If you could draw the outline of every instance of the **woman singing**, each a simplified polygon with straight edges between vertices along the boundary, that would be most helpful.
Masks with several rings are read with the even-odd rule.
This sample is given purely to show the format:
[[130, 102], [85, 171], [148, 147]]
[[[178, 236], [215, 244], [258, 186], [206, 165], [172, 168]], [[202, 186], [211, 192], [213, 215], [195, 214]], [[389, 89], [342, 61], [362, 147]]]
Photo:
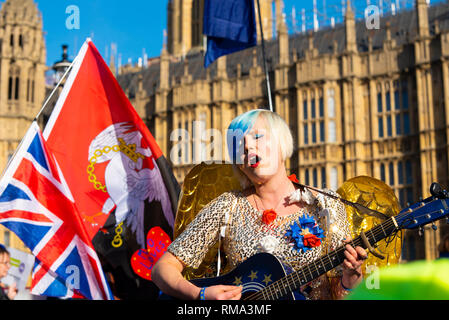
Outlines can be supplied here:
[[[343, 204], [321, 193], [317, 193], [305, 188], [301, 188], [287, 176], [285, 161], [293, 154], [293, 140], [289, 127], [279, 115], [270, 111], [257, 109], [238, 116], [230, 124], [227, 134], [228, 153], [241, 180], [244, 191], [225, 192], [203, 208], [185, 230], [171, 245], [154, 267], [152, 273], [152, 279], [164, 293], [182, 299], [206, 299], [211, 300], [240, 299], [242, 294], [242, 286], [217, 285], [204, 288], [200, 288], [183, 278], [182, 271], [186, 266], [197, 268], [207, 252], [219, 239], [221, 227], [225, 226], [224, 236], [222, 240], [228, 263], [234, 268], [250, 257], [260, 252], [269, 252], [294, 271], [312, 262], [324, 254], [344, 244], [350, 233]], [[307, 299], [336, 299], [341, 298], [362, 280], [361, 265], [368, 255], [362, 247], [354, 248], [346, 243], [345, 259], [341, 266], [336, 268], [333, 276], [324, 275], [301, 288], [301, 295]]]

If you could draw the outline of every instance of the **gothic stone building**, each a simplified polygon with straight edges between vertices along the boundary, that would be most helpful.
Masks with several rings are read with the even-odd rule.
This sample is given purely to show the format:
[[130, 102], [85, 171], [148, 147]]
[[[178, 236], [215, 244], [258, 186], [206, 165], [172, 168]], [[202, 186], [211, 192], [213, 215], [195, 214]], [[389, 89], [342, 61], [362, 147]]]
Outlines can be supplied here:
[[[428, 7], [425, 0], [416, 0], [415, 9], [383, 17], [379, 29], [368, 30], [364, 21], [356, 21], [350, 5], [346, 11], [344, 23], [311, 33], [289, 34], [281, 16], [282, 0], [276, 2], [276, 37], [265, 42], [275, 110], [289, 123], [295, 142], [294, 156], [288, 161], [288, 171], [298, 174], [300, 181], [313, 186], [336, 189], [346, 180], [356, 176], [367, 175], [383, 180], [393, 188], [403, 207], [429, 195], [429, 186], [435, 181], [449, 188], [448, 169], [449, 103], [449, 4], [443, 3]], [[199, 39], [201, 33], [195, 17], [201, 9], [201, 1], [171, 0], [168, 6], [168, 41], [160, 57], [151, 60], [146, 68], [138, 69], [127, 66], [119, 71], [119, 81], [166, 155], [172, 162], [175, 174], [180, 183], [191, 168], [202, 160], [221, 159], [226, 153], [224, 139], [209, 139], [210, 130], [218, 130], [224, 136], [226, 128], [235, 116], [251, 109], [268, 106], [267, 95], [260, 46], [222, 57], [207, 69], [203, 68], [203, 54]], [[438, 257], [437, 246], [442, 234], [449, 231], [443, 220], [437, 233], [427, 227], [422, 238], [414, 231], [406, 232], [402, 259], [407, 260]], [[204, 126], [196, 132], [203, 132], [206, 136], [193, 138], [194, 128], [200, 122]], [[174, 135], [177, 129], [184, 129], [190, 140]], [[273, 21], [267, 9], [263, 16], [263, 21]], [[201, 154], [205, 146], [213, 145], [213, 151]], [[181, 148], [177, 149], [180, 138], [184, 139]]]
[[[276, 0], [276, 17], [271, 16], [271, 0], [261, 0], [262, 23], [267, 40], [266, 49], [275, 110], [289, 122], [295, 141], [295, 153], [288, 163], [288, 170], [297, 174], [302, 182], [315, 186], [336, 189], [346, 180], [356, 176], [367, 175], [383, 180], [394, 189], [403, 206], [428, 196], [431, 182], [436, 181], [449, 188], [448, 167], [449, 99], [449, 4], [443, 3], [428, 8], [425, 0], [416, 0], [415, 10], [400, 12], [396, 15], [382, 18], [380, 29], [368, 30], [363, 21], [356, 21], [352, 10], [347, 10], [344, 24], [312, 33], [289, 34], [281, 16], [282, 0]], [[150, 60], [146, 68], [126, 66], [119, 70], [118, 80], [172, 164], [179, 183], [195, 164], [208, 159], [221, 160], [226, 154], [225, 141], [208, 137], [212, 130], [218, 130], [223, 135], [232, 118], [246, 111], [268, 105], [260, 46], [220, 58], [206, 70], [203, 66], [203, 42], [201, 21], [203, 0], [170, 0], [168, 6], [168, 41], [160, 56]], [[6, 0], [0, 11], [0, 163], [4, 168], [45, 99], [45, 47], [40, 14], [33, 0]], [[437, 233], [426, 227], [423, 237], [418, 237], [416, 232], [406, 232], [403, 260], [424, 258], [432, 259], [437, 256], [436, 246], [442, 234], [449, 231], [442, 221]], [[0, 228], [0, 242], [22, 249], [21, 241], [7, 230]], [[182, 128], [190, 138], [175, 152], [179, 137], [171, 134]], [[206, 139], [193, 138], [193, 129], [197, 124]], [[204, 145], [211, 151], [203, 155]], [[276, 24], [276, 33], [269, 33]]]
[[[33, 0], [8, 0], [2, 4], [0, 12], [0, 165], [2, 172], [8, 161], [15, 151], [18, 145], [28, 129], [32, 121], [40, 109], [44, 100], [46, 91], [45, 84], [45, 70], [46, 49], [43, 35], [41, 14]], [[19, 249], [26, 250], [20, 239], [4, 227], [0, 225], [0, 243]]]

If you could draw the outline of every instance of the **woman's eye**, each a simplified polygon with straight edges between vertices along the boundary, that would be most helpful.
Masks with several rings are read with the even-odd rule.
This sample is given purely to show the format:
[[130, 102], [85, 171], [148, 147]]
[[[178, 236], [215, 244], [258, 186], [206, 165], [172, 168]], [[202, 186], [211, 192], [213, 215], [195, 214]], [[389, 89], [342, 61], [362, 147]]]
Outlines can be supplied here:
[[254, 138], [257, 139], [258, 139], [264, 136], [263, 134], [255, 134]]

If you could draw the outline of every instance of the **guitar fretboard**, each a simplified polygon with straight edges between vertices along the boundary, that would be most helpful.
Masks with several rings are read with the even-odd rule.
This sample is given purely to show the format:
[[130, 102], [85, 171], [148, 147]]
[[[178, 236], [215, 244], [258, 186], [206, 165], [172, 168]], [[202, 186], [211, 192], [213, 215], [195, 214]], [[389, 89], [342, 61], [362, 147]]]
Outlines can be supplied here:
[[[279, 299], [315, 279], [338, 266], [344, 261], [345, 257], [344, 253], [345, 249], [345, 245], [344, 245], [325, 255], [311, 263], [275, 282], [266, 287], [262, 290], [246, 298], [248, 299], [255, 300], [268, 300]], [[373, 228], [365, 233], [367, 239], [371, 246], [389, 236], [396, 230], [395, 222], [392, 217]], [[359, 246], [365, 249], [367, 248], [361, 236], [358, 237], [350, 241], [349, 244], [354, 247]]]

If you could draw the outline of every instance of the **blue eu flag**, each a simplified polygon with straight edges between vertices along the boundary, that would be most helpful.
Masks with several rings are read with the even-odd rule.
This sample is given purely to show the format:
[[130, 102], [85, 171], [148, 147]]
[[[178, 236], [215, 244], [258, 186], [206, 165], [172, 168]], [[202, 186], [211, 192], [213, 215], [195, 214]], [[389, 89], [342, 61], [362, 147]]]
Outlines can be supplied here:
[[257, 34], [255, 13], [254, 0], [205, 0], [204, 9], [204, 15], [203, 32], [207, 37], [207, 51], [205, 57], [205, 67], [207, 68], [213, 61], [222, 56], [257, 45]]

